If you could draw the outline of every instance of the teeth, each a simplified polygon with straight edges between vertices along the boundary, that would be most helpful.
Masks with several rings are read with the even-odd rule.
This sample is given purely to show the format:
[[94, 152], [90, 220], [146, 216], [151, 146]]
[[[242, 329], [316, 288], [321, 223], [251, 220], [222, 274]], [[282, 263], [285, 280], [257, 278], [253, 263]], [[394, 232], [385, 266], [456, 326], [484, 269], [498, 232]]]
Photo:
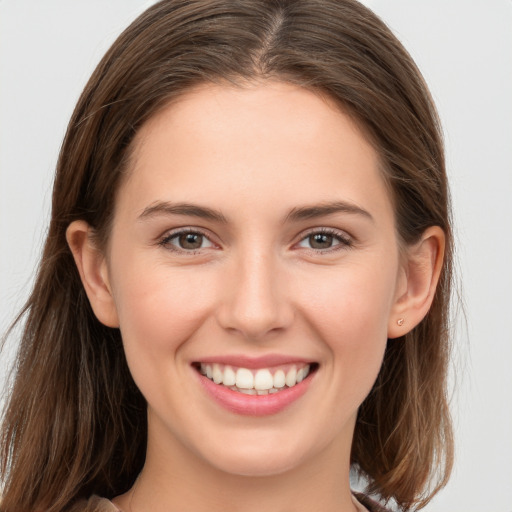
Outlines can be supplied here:
[[243, 368], [239, 368], [236, 373], [236, 386], [241, 389], [252, 389], [254, 386], [254, 377], [251, 371], [247, 369]]
[[226, 386], [234, 386], [236, 383], [236, 375], [232, 368], [230, 366], [226, 366], [224, 370], [223, 379], [223, 384]]
[[268, 369], [261, 369], [256, 372], [254, 379], [254, 388], [257, 390], [267, 390], [274, 387], [273, 377]]
[[256, 394], [256, 390], [252, 389], [238, 389], [238, 391], [244, 394], [250, 395], [254, 395]]
[[212, 375], [214, 383], [218, 384], [223, 382], [223, 373], [218, 364], [214, 364], [213, 367]]
[[252, 370], [245, 368], [239, 368], [235, 369], [228, 365], [200, 363], [200, 372], [216, 384], [221, 384], [233, 390], [252, 395], [264, 395], [276, 393], [287, 387], [291, 387], [301, 382], [306, 378], [310, 370], [310, 365], [301, 366], [297, 369], [297, 365], [286, 366], [287, 372], [285, 368], [275, 370], [274, 374], [267, 368]]
[[286, 379], [285, 374], [283, 370], [277, 370], [273, 377], [273, 387], [276, 388], [280, 388], [284, 387], [286, 383]]
[[293, 366], [287, 373], [285, 378], [285, 382], [288, 387], [293, 387], [296, 383], [296, 381], [297, 371], [295, 366]]

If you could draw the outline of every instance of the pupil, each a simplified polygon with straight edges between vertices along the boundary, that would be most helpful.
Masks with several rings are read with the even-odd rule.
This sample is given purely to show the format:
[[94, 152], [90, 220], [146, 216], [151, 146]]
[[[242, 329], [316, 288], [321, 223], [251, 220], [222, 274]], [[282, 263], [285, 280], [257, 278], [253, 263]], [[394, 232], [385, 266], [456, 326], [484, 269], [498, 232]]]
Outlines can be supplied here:
[[201, 247], [202, 243], [202, 235], [191, 233], [187, 233], [179, 237], [180, 246], [185, 249], [197, 249]]
[[331, 247], [332, 245], [333, 236], [328, 234], [322, 234], [321, 233], [310, 236], [310, 247], [317, 249], [323, 249]]

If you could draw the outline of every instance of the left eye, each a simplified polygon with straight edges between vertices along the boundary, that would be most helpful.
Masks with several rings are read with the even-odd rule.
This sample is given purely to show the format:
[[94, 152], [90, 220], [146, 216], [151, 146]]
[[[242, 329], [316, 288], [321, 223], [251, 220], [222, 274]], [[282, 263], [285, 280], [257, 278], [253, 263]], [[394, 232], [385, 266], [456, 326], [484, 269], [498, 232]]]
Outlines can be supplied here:
[[162, 241], [162, 245], [171, 246], [176, 250], [191, 251], [211, 247], [214, 245], [206, 236], [201, 233], [195, 232], [181, 232], [170, 235]]
[[339, 245], [350, 246], [351, 244], [349, 239], [341, 235], [328, 232], [316, 232], [310, 234], [303, 239], [299, 242], [298, 246], [310, 249], [321, 250], [327, 250]]

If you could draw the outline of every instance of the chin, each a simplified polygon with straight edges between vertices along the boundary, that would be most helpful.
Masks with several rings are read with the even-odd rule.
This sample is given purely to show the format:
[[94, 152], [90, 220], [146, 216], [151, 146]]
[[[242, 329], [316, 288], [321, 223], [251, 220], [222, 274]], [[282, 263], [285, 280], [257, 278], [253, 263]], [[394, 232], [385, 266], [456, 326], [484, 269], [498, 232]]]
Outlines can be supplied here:
[[260, 442], [253, 442], [249, 444], [232, 442], [230, 450], [226, 450], [226, 446], [221, 446], [214, 453], [210, 452], [207, 457], [208, 462], [219, 470], [234, 475], [250, 477], [264, 477], [273, 476], [285, 473], [294, 469], [302, 465], [308, 455], [291, 443], [287, 446], [280, 442], [271, 443], [268, 439]]
[[294, 469], [300, 465], [299, 460], [292, 460], [279, 456], [263, 459], [260, 457], [251, 458], [247, 457], [235, 457], [222, 461], [216, 463], [218, 469], [224, 472], [239, 476], [250, 477], [268, 477], [282, 474]]

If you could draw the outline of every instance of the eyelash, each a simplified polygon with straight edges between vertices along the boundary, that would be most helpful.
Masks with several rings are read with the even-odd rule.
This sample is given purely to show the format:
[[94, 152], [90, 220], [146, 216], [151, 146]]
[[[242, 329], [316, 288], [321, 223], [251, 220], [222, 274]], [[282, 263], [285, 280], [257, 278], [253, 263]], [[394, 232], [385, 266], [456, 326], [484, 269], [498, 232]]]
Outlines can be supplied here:
[[[323, 249], [317, 249], [310, 247], [303, 247], [309, 251], [318, 254], [323, 254], [353, 247], [354, 243], [350, 236], [345, 233], [335, 229], [329, 228], [315, 228], [304, 234], [298, 243], [294, 244], [295, 247], [309, 238], [316, 235], [325, 235], [330, 236], [338, 242], [333, 246]], [[185, 249], [174, 245], [170, 241], [189, 234], [203, 237], [203, 241], [207, 240], [211, 247], [216, 245], [205, 232], [197, 228], [184, 228], [165, 235], [157, 244], [171, 251], [187, 255], [194, 255], [206, 247], [200, 247], [196, 249]]]
[[344, 232], [335, 229], [329, 228], [315, 228], [306, 233], [300, 240], [299, 244], [305, 241], [309, 238], [315, 235], [325, 235], [330, 236], [338, 242], [338, 243], [328, 248], [324, 249], [306, 248], [306, 249], [315, 253], [323, 254], [345, 249], [352, 248], [354, 244], [353, 239], [349, 235]]
[[171, 251], [187, 255], [193, 255], [200, 251], [203, 247], [196, 249], [186, 249], [175, 246], [171, 243], [172, 240], [189, 234], [194, 235], [198, 235], [204, 238], [202, 240], [207, 240], [212, 246], [216, 245], [205, 232], [197, 228], [184, 228], [167, 234], [158, 242], [158, 246], [159, 245]]

